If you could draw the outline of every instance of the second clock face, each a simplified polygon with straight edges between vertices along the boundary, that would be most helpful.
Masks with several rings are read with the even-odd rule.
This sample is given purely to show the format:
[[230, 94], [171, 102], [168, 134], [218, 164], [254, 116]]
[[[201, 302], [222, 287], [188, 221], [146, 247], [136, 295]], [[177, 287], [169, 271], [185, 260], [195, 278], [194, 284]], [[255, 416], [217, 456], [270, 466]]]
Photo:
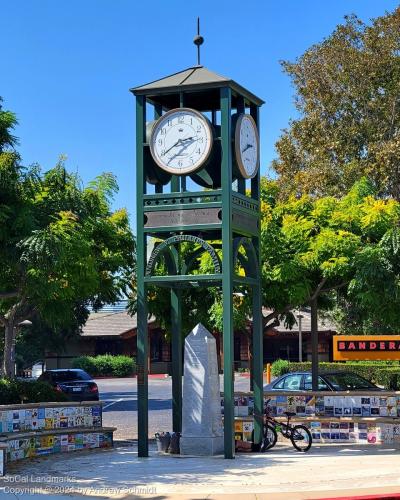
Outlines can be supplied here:
[[150, 150], [154, 160], [158, 166], [166, 171], [176, 175], [184, 175], [195, 171], [205, 164], [210, 155], [213, 139], [211, 125], [207, 119], [201, 113], [189, 108], [177, 108], [167, 112], [157, 120], [151, 133], [150, 142]]
[[235, 133], [235, 153], [236, 159], [241, 175], [245, 178], [251, 178], [255, 176], [258, 170], [259, 162], [259, 138], [256, 124], [251, 115], [246, 114], [242, 114], [237, 118]]

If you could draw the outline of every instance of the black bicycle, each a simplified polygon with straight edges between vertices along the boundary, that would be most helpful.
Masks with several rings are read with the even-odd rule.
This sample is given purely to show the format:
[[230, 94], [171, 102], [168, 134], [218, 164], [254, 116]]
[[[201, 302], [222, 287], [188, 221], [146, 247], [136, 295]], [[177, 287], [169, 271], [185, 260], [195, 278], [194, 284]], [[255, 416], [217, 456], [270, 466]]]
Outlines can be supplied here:
[[264, 424], [263, 437], [261, 445], [261, 451], [265, 451], [270, 449], [276, 444], [279, 431], [285, 438], [289, 439], [295, 449], [301, 452], [306, 452], [311, 448], [312, 442], [312, 437], [308, 428], [303, 425], [290, 425], [290, 418], [296, 415], [296, 413], [290, 412], [283, 412], [287, 419], [286, 423], [276, 420], [271, 414], [271, 409], [268, 405], [270, 398], [265, 405]]

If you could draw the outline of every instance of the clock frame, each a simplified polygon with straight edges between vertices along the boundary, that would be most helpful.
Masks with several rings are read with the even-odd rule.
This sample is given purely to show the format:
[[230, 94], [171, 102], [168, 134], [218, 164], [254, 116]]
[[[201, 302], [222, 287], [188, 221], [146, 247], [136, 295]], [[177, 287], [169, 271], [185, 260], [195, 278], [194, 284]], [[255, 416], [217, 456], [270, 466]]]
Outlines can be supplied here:
[[[172, 109], [161, 116], [153, 125], [150, 134], [149, 142], [151, 155], [155, 163], [164, 171], [174, 175], [186, 175], [194, 173], [205, 166], [209, 160], [213, 146], [213, 128], [209, 120], [201, 113], [195, 109], [182, 107]], [[175, 158], [175, 162], [179, 165], [169, 165], [173, 157], [167, 156], [165, 160], [161, 160], [160, 148], [159, 141], [161, 145], [164, 140], [164, 147], [169, 147], [164, 154], [171, 150], [172, 151], [181, 145], [186, 149], [185, 154], [181, 155], [181, 159]], [[170, 145], [167, 141], [168, 135], [173, 134], [172, 144], [180, 134], [186, 130], [195, 135], [188, 138], [179, 138], [174, 144]], [[186, 141], [190, 141], [190, 139], [195, 139], [187, 145], [189, 146], [184, 146]], [[174, 123], [175, 117], [178, 120]], [[170, 161], [166, 161], [168, 157]], [[176, 157], [180, 155], [175, 154]]]
[[[239, 172], [242, 177], [246, 179], [250, 179], [256, 176], [259, 169], [259, 150], [260, 150], [258, 129], [255, 121], [251, 115], [244, 113], [240, 113], [236, 118], [234, 124], [234, 155]], [[249, 172], [243, 160], [243, 153], [241, 149], [240, 138], [240, 134], [242, 125], [244, 120], [248, 120], [253, 128], [254, 132], [256, 152], [256, 164], [252, 172]]]

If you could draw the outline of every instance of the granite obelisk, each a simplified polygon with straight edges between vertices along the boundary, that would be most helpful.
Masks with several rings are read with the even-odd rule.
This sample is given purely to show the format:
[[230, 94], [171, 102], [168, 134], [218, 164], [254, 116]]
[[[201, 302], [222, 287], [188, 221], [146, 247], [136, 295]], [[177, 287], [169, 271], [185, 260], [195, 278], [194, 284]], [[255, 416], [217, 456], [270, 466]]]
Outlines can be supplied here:
[[198, 324], [185, 339], [184, 356], [184, 370], [182, 416], [182, 436], [180, 442], [180, 453], [184, 455], [214, 455], [223, 453], [224, 448], [218, 368], [217, 360], [216, 341], [213, 336], [202, 324]]

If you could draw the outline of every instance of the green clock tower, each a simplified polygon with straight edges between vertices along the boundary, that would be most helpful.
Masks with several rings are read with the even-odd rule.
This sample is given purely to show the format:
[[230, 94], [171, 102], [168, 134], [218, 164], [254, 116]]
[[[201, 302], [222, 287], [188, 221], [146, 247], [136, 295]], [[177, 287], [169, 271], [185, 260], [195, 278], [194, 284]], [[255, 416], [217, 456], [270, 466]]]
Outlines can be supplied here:
[[[260, 238], [259, 109], [263, 101], [230, 78], [223, 77], [198, 64], [182, 71], [131, 90], [136, 98], [137, 259], [137, 332], [138, 434], [138, 452], [141, 457], [148, 456], [148, 361], [147, 300], [148, 286], [153, 285], [170, 288], [171, 308], [166, 314], [171, 314], [173, 431], [181, 431], [182, 405], [182, 342], [183, 334], [181, 326], [181, 289], [189, 287], [221, 287], [223, 301], [223, 330], [222, 334], [224, 386], [224, 446], [225, 458], [234, 458], [234, 377], [233, 334], [233, 295], [242, 289], [250, 290], [252, 297], [252, 329], [254, 409], [255, 416], [263, 414], [263, 341], [261, 315]], [[202, 274], [197, 266], [202, 253], [209, 253], [213, 269], [211, 274]], [[262, 420], [255, 418], [255, 442], [260, 442], [262, 434]], [[198, 49], [203, 40], [199, 35], [195, 40]], [[149, 239], [156, 242], [150, 251]]]

